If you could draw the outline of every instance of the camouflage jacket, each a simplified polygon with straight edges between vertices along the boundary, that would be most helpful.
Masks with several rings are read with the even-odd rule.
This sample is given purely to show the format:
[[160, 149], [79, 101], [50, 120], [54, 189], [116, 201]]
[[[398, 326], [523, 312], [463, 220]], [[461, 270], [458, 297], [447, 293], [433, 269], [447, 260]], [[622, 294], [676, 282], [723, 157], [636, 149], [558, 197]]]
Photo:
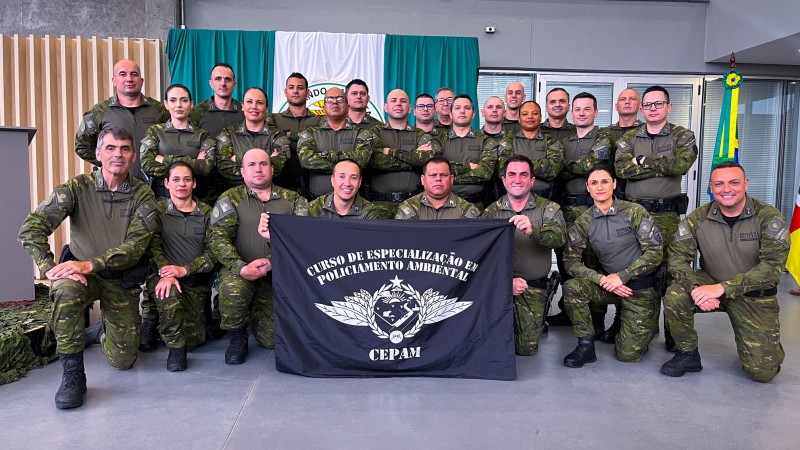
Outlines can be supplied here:
[[213, 94], [211, 98], [195, 106], [191, 109], [190, 120], [194, 128], [205, 129], [211, 137], [217, 137], [222, 130], [231, 126], [236, 126], [244, 121], [244, 116], [241, 103], [233, 98], [231, 101], [231, 108], [228, 110], [219, 109], [214, 102]]
[[370, 202], [357, 195], [354, 203], [346, 215], [340, 215], [333, 204], [333, 193], [329, 193], [316, 199], [309, 203], [308, 210], [308, 216], [317, 217], [351, 219], [362, 219], [375, 220], [382, 219], [381, 211]]
[[549, 119], [548, 119], [541, 123], [540, 129], [541, 133], [548, 135], [555, 139], [557, 141], [561, 141], [567, 138], [575, 133], [576, 129], [575, 125], [571, 123], [566, 122], [564, 126], [560, 128], [554, 128], [550, 123]]
[[438, 209], [434, 208], [430, 203], [425, 193], [423, 192], [400, 203], [396, 212], [395, 219], [411, 220], [430, 220], [476, 218], [480, 216], [480, 210], [471, 203], [451, 193], [448, 202]]
[[588, 171], [600, 163], [609, 161], [611, 146], [610, 135], [596, 126], [582, 138], [575, 133], [561, 141], [564, 151], [564, 167], [557, 178], [565, 184], [565, 190], [568, 195], [585, 194], [586, 190], [585, 184]]
[[297, 145], [301, 166], [308, 170], [325, 173], [331, 173], [335, 163], [342, 159], [353, 159], [362, 168], [366, 168], [372, 155], [372, 141], [373, 135], [369, 130], [356, 127], [348, 121], [343, 128], [337, 131], [331, 128], [327, 120], [323, 120], [321, 125], [308, 128], [300, 132]]
[[626, 133], [639, 127], [645, 123], [637, 118], [632, 126], [624, 127], [620, 126], [619, 121], [607, 127], [605, 127], [602, 129], [608, 132], [615, 149], [616, 147], [616, 142]]
[[[182, 161], [192, 166], [194, 175], [200, 177], [208, 176], [215, 164], [216, 147], [214, 139], [203, 129], [196, 129], [190, 125], [185, 131], [173, 127], [171, 121], [150, 127], [141, 142], [140, 155], [143, 172], [151, 177], [166, 178], [168, 166], [173, 162]], [[206, 152], [206, 157], [198, 159], [199, 152]], [[161, 162], [155, 160], [159, 154], [165, 159]]]
[[552, 180], [560, 173], [564, 164], [564, 152], [562, 144], [550, 136], [539, 132], [535, 138], [527, 138], [522, 130], [511, 136], [510, 144], [505, 151], [498, 154], [497, 175], [499, 179], [504, 175], [503, 170], [504, 165], [511, 156], [519, 154], [528, 157], [533, 163], [533, 175], [536, 179], [532, 191], [542, 192], [548, 189]]
[[229, 271], [238, 274], [246, 264], [256, 259], [265, 257], [271, 258], [270, 243], [257, 232], [261, 213], [268, 212], [272, 214], [289, 214], [303, 216], [308, 215], [308, 201], [295, 192], [273, 185], [270, 199], [264, 202], [245, 184], [228, 190], [221, 195], [212, 211], [211, 221], [207, 233], [207, 241], [216, 259]]
[[[441, 146], [438, 140], [422, 130], [407, 125], [405, 129], [399, 130], [391, 128], [390, 123], [378, 125], [371, 129], [373, 150], [370, 164], [370, 168], [386, 171], [409, 171], [421, 168], [424, 163], [432, 157], [441, 155]], [[430, 143], [432, 149], [428, 151], [417, 150], [419, 147]], [[388, 153], [384, 153], [384, 148], [388, 148]]]
[[696, 284], [700, 284], [692, 265], [699, 250], [701, 268], [724, 287], [726, 297], [732, 298], [751, 291], [766, 290], [777, 286], [786, 262], [791, 240], [788, 227], [781, 213], [775, 208], [748, 195], [744, 210], [732, 227], [727, 224], [716, 200], [708, 203], [695, 210], [680, 222], [674, 240], [668, 250], [668, 267], [675, 281], [689, 290]]
[[504, 130], [510, 132], [514, 135], [522, 130], [521, 126], [518, 120], [511, 120], [504, 117], [502, 122], [502, 126]]
[[552, 249], [562, 247], [566, 241], [566, 226], [563, 214], [558, 204], [532, 193], [527, 203], [521, 211], [517, 212], [513, 210], [506, 195], [486, 208], [481, 217], [489, 218], [508, 219], [518, 214], [527, 216], [531, 221], [533, 229], [530, 237], [517, 229], [514, 235], [514, 276], [523, 278], [527, 280], [533, 280], [545, 277], [550, 271], [552, 259]]
[[206, 231], [208, 227], [211, 213], [211, 206], [196, 200], [196, 209], [186, 216], [176, 209], [171, 199], [167, 198], [161, 198], [156, 202], [157, 220], [157, 225], [152, 237], [148, 250], [153, 266], [158, 269], [171, 264], [187, 267], [187, 277], [197, 273], [207, 273], [214, 270], [215, 260], [210, 248], [206, 243]]
[[[455, 178], [454, 184], [459, 185], [476, 184], [490, 180], [493, 176], [498, 154], [508, 152], [509, 142], [503, 139], [499, 143], [489, 136], [480, 131], [471, 130], [463, 137], [459, 137], [453, 130], [449, 130], [441, 139], [442, 149], [442, 156], [450, 161]], [[479, 164], [475, 169], [471, 168], [470, 163]]]
[[66, 218], [70, 217], [70, 248], [79, 261], [91, 261], [93, 273], [107, 269], [123, 270], [134, 266], [145, 253], [156, 225], [155, 196], [145, 183], [129, 175], [128, 180], [116, 191], [108, 191], [101, 173], [102, 169], [98, 168], [91, 173], [80, 175], [55, 188], [35, 210], [26, 217], [19, 232], [18, 239], [27, 252], [31, 255], [42, 275], [56, 265], [47, 239]]
[[663, 255], [663, 240], [651, 217], [641, 205], [616, 199], [605, 215], [595, 206], [589, 207], [575, 222], [568, 232], [568, 244], [564, 254], [564, 263], [569, 273], [574, 277], [588, 279], [598, 284], [603, 274], [584, 265], [582, 255], [587, 246], [591, 246], [601, 265], [607, 273], [616, 273], [624, 283], [652, 272], [661, 262]]
[[[648, 135], [646, 125], [630, 131], [617, 141], [617, 148], [614, 165], [618, 177], [629, 180], [626, 186], [626, 198], [644, 198], [657, 199], [681, 194], [681, 177], [688, 172], [697, 157], [698, 151], [694, 133], [683, 127], [667, 123], [652, 140]], [[634, 156], [645, 156], [642, 164], [632, 163]]]
[[[97, 138], [103, 129], [112, 125], [127, 129], [133, 136], [134, 140], [133, 145], [134, 149], [139, 145], [148, 128], [154, 125], [168, 121], [170, 117], [169, 113], [160, 101], [146, 96], [142, 96], [142, 104], [133, 111], [119, 104], [118, 97], [116, 95], [94, 105], [90, 111], [84, 114], [75, 137], [75, 151], [78, 156], [94, 165], [100, 164], [96, 157]], [[138, 177], [140, 167], [138, 159], [129, 172]]]
[[[277, 176], [290, 155], [290, 146], [289, 139], [279, 130], [271, 126], [266, 121], [263, 128], [253, 137], [248, 130], [244, 121], [238, 127], [232, 126], [225, 129], [216, 137], [217, 143], [216, 162], [217, 170], [223, 178], [234, 184], [240, 185], [243, 181], [240, 170], [242, 158], [247, 151], [253, 148], [261, 148], [268, 152], [274, 168], [273, 176]], [[235, 156], [234, 160], [230, 159]]]
[[348, 117], [348, 121], [353, 124], [356, 128], [363, 129], [371, 129], [384, 123], [381, 120], [372, 116], [367, 112], [360, 122], [356, 123]]
[[319, 125], [324, 116], [317, 116], [307, 109], [306, 116], [294, 117], [288, 109], [279, 113], [273, 113], [271, 117], [277, 128], [281, 130], [290, 140], [294, 151], [296, 151], [296, 147], [298, 139], [299, 132], [308, 128]]

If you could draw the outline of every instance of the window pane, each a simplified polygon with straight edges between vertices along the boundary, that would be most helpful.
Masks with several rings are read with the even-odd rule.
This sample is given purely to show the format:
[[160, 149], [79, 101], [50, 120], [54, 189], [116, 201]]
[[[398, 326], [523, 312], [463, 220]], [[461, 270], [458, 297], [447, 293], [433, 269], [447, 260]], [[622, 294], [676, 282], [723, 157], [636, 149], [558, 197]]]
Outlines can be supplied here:
[[[781, 82], [770, 80], [748, 80], [746, 77], [739, 90], [738, 120], [739, 154], [739, 161], [744, 168], [750, 181], [748, 190], [749, 194], [770, 204], [775, 204], [778, 167], [781, 95]], [[706, 81], [706, 89], [700, 183], [700, 204], [708, 202], [709, 197], [707, 188], [720, 116], [724, 88], [719, 78]]]
[[[692, 111], [691, 107], [692, 103], [693, 86], [689, 85], [675, 85], [661, 84], [669, 93], [672, 106], [672, 110], [668, 118], [668, 122], [691, 129], [691, 125]], [[639, 93], [640, 99], [644, 92], [651, 85], [645, 84], [628, 84], [627, 88], [636, 89]], [[637, 118], [643, 121], [645, 120], [640, 110]]]
[[493, 96], [497, 96], [504, 100], [506, 87], [512, 82], [518, 82], [522, 84], [524, 88], [526, 96], [526, 100], [531, 100], [533, 97], [535, 77], [532, 73], [504, 73], [482, 72], [479, 73], [477, 90], [478, 100], [475, 106], [476, 112], [480, 119], [480, 126], [483, 127], [484, 123], [484, 119], [480, 113], [486, 100]]
[[[598, 115], [595, 121], [595, 125], [602, 127], [611, 125], [612, 114], [612, 110], [614, 102], [613, 97], [613, 84], [609, 83], [587, 83], [551, 81], [547, 83], [545, 94], [554, 88], [559, 87], [564, 89], [569, 93], [570, 103], [576, 94], [583, 92], [587, 92], [595, 96], [597, 100]], [[571, 123], [573, 122], [571, 112], [567, 116], [567, 120]], [[546, 99], [542, 99], [540, 103], [546, 110], [544, 103]], [[545, 120], [547, 117], [546, 111], [543, 111]]]

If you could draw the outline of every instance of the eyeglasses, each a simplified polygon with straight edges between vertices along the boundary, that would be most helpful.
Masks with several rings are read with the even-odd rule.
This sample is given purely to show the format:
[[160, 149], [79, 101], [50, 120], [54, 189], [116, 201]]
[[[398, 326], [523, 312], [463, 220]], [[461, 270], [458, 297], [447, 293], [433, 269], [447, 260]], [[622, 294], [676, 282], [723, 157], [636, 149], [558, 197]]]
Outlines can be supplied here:
[[441, 98], [436, 100], [436, 103], [441, 104], [452, 104], [453, 102], [453, 97], [449, 97], [445, 98]]
[[420, 104], [416, 105], [416, 109], [423, 110], [428, 110], [436, 108], [434, 107], [436, 106], [432, 103], [428, 103], [430, 104]]
[[344, 103], [347, 99], [343, 96], [337, 96], [335, 97], [325, 97], [324, 99], [325, 103]]
[[662, 109], [670, 102], [664, 101], [658, 101], [654, 102], [650, 102], [642, 103], [641, 105], [642, 109]]

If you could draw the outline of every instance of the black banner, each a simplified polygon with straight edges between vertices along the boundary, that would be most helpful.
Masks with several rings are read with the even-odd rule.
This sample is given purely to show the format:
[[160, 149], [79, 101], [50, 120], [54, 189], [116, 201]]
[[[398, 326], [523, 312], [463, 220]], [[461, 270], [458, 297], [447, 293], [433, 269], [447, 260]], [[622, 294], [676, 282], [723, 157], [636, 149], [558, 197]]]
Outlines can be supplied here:
[[516, 378], [513, 329], [512, 284], [513, 226], [502, 220], [380, 221], [356, 221], [272, 215], [270, 221], [272, 243], [276, 366], [281, 371], [309, 376], [438, 376], [510, 380]]

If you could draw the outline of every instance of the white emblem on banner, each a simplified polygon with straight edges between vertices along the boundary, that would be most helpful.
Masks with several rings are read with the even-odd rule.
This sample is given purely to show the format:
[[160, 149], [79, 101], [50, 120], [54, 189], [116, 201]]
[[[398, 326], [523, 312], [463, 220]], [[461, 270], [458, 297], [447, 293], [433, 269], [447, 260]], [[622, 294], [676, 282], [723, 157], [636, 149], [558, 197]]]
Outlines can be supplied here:
[[380, 339], [388, 339], [395, 344], [400, 343], [403, 339], [415, 336], [424, 325], [432, 324], [453, 316], [467, 309], [474, 302], [468, 301], [458, 301], [458, 298], [450, 298], [430, 288], [421, 294], [409, 284], [404, 284], [396, 275], [389, 284], [385, 284], [372, 294], [363, 289], [345, 297], [344, 301], [334, 301], [329, 305], [318, 303], [314, 304], [323, 312], [339, 322], [355, 326], [368, 326]]

